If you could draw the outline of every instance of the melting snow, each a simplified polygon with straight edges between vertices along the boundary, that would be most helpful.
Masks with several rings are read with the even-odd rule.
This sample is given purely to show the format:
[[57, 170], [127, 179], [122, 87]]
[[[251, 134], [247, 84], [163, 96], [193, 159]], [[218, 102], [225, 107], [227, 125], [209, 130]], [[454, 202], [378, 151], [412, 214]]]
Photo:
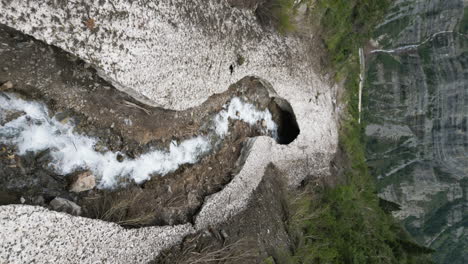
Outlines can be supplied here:
[[251, 125], [256, 124], [259, 120], [263, 120], [265, 122], [266, 128], [269, 131], [276, 137], [275, 133], [277, 129], [276, 125], [272, 119], [272, 115], [268, 110], [260, 111], [257, 110], [254, 105], [247, 103], [242, 102], [239, 98], [235, 97], [230, 101], [229, 106], [220, 112], [214, 119], [215, 123], [215, 130], [218, 135], [223, 136], [228, 133], [229, 123], [229, 119], [236, 120], [241, 120]]
[[[25, 114], [7, 123], [0, 127], [0, 142], [17, 145], [19, 155], [23, 155], [28, 151], [38, 152], [49, 149], [53, 160], [50, 165], [60, 174], [67, 174], [79, 169], [85, 168], [90, 170], [100, 179], [99, 188], [111, 188], [117, 186], [121, 177], [128, 177], [138, 183], [148, 180], [152, 174], [164, 175], [177, 169], [180, 165], [196, 163], [201, 156], [209, 152], [213, 143], [208, 136], [198, 136], [178, 143], [174, 141], [169, 145], [169, 150], [156, 150], [146, 153], [135, 159], [126, 159], [120, 163], [117, 159], [118, 152], [107, 151], [103, 153], [95, 150], [96, 139], [79, 134], [73, 131], [74, 126], [70, 122], [63, 124], [54, 117], [50, 118], [46, 105], [36, 102], [26, 101], [13, 95], [8, 95], [10, 99], [0, 96], [0, 121], [5, 119], [7, 112], [24, 112]], [[233, 98], [229, 104], [219, 113], [214, 118], [214, 131], [221, 139], [228, 133], [229, 119], [240, 120], [252, 125], [261, 120], [267, 131], [275, 136], [276, 126], [269, 111], [258, 111], [254, 105], [242, 102], [239, 98]]]

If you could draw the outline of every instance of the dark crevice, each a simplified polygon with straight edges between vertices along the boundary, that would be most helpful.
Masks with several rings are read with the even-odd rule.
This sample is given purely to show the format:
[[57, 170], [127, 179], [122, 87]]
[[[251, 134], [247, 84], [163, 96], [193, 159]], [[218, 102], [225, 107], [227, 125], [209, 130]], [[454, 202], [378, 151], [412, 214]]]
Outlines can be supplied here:
[[290, 104], [285, 100], [276, 96], [270, 103], [269, 108], [273, 116], [274, 120], [278, 126], [277, 137], [277, 142], [284, 145], [289, 144], [295, 140], [300, 133], [300, 129], [298, 124], [293, 110]]

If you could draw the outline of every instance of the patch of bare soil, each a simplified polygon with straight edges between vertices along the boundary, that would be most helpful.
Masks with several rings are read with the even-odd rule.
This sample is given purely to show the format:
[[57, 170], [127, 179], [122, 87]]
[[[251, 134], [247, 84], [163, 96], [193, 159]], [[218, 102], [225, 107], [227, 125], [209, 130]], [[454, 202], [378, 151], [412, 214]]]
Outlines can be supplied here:
[[291, 243], [287, 228], [288, 210], [287, 206], [288, 202], [286, 187], [280, 172], [271, 164], [266, 170], [264, 178], [254, 193], [247, 209], [232, 218], [227, 222], [215, 227], [211, 227], [189, 236], [179, 245], [162, 252], [159, 257], [152, 262], [160, 264], [171, 263], [185, 264], [192, 263], [259, 263], [271, 256], [279, 260], [281, 253], [288, 250]]
[[[61, 50], [35, 40], [10, 28], [0, 25], [0, 47], [4, 50], [0, 64], [0, 83], [10, 81], [14, 86], [10, 91], [19, 94], [26, 99], [43, 101], [58, 120], [74, 119], [77, 132], [97, 138], [99, 143], [94, 148], [121, 152], [127, 158], [134, 158], [152, 149], [167, 149], [172, 140], [179, 141], [199, 135], [207, 135], [210, 121], [232, 97], [239, 96], [252, 103], [259, 109], [269, 108], [278, 124], [294, 127], [295, 131], [291, 133], [286, 129], [280, 129], [280, 135], [287, 138], [282, 141], [291, 141], [299, 132], [292, 109], [283, 109], [287, 102], [280, 102], [279, 107], [272, 95], [272, 89], [255, 77], [247, 77], [229, 87], [226, 92], [212, 96], [200, 106], [179, 112], [148, 106], [121, 92], [99, 77], [95, 70], [84, 62]], [[151, 225], [170, 225], [190, 222], [202, 204], [206, 196], [219, 191], [229, 182], [241, 166], [238, 161], [244, 143], [248, 138], [261, 135], [261, 123], [251, 127], [241, 122], [231, 122], [229, 135], [197, 164], [181, 166], [178, 170], [163, 177], [156, 175], [143, 184], [128, 183], [126, 187], [113, 190], [94, 189], [77, 193], [69, 191], [71, 179], [77, 175], [58, 175], [48, 165], [51, 159], [48, 150], [37, 153], [30, 152], [18, 157], [14, 146], [0, 144], [0, 204], [21, 203], [48, 206], [55, 197], [65, 198], [81, 206], [81, 215], [113, 222], [132, 227]]]

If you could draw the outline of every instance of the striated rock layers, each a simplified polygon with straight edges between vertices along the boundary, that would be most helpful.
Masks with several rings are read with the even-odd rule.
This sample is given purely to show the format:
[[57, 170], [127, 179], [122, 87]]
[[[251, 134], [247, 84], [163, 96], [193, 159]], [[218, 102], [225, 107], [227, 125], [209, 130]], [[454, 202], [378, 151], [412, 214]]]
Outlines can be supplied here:
[[[266, 168], [271, 163], [286, 177], [289, 185], [297, 185], [307, 176], [329, 176], [329, 162], [336, 151], [337, 139], [336, 87], [330, 85], [314, 72], [314, 50], [307, 38], [284, 36], [260, 26], [252, 10], [231, 8], [226, 1], [206, 0], [138, 1], [123, 0], [113, 1], [40, 1], [0, 0], [0, 23], [75, 55], [97, 70], [101, 77], [146, 104], [172, 110], [174, 121], [181, 112], [185, 116], [193, 115], [192, 108], [198, 113], [210, 96], [226, 92], [229, 86], [247, 75], [254, 75], [261, 78], [258, 83], [270, 88], [260, 80], [268, 81], [274, 89], [269, 96], [276, 99], [279, 107], [291, 108], [301, 132], [294, 141], [286, 145], [264, 136], [249, 140], [243, 149], [238, 172], [223, 189], [205, 198], [200, 210], [191, 224], [124, 230], [115, 224], [48, 211], [44, 208], [18, 205], [0, 206], [0, 224], [5, 227], [0, 234], [0, 262], [16, 263], [31, 262], [71, 262], [144, 263], [152, 259], [163, 249], [180, 242], [186, 235], [223, 222], [245, 209], [262, 180]], [[54, 95], [59, 89], [67, 89], [67, 82], [54, 83], [51, 89], [46, 88], [57, 76], [24, 83], [22, 87], [34, 86], [45, 95]], [[151, 114], [135, 116], [145, 105], [131, 101], [139, 107], [128, 117], [136, 124], [149, 127]], [[92, 101], [94, 96], [85, 89], [75, 89], [78, 84], [68, 83], [75, 87], [70, 96]], [[115, 126], [136, 139], [145, 138], [124, 131], [133, 124], [117, 109], [125, 124], [115, 121]], [[11, 53], [11, 47], [0, 46], [0, 56]], [[168, 124], [168, 129], [177, 135], [181, 133], [175, 124]], [[86, 106], [74, 106], [75, 110], [87, 113]], [[30, 73], [41, 72], [40, 64]], [[61, 106], [69, 98], [56, 103]], [[50, 66], [59, 65], [51, 59]], [[153, 139], [159, 137], [148, 132]], [[49, 241], [38, 245], [36, 241]], [[13, 81], [22, 83], [23, 78]], [[139, 123], [143, 118], [149, 121]], [[224, 95], [216, 95], [213, 100]], [[94, 120], [104, 119], [98, 116]]]
[[435, 258], [438, 263], [466, 263], [468, 259], [468, 134], [467, 129], [468, 107], [468, 14], [465, 0], [433, 0], [423, 1], [403, 0], [395, 3], [382, 24], [377, 27], [372, 45], [373, 51], [368, 51], [367, 94], [366, 133], [368, 137], [368, 160], [378, 181], [379, 189], [381, 197], [401, 204], [403, 209], [395, 214], [402, 220], [409, 232], [425, 245], [436, 249]]

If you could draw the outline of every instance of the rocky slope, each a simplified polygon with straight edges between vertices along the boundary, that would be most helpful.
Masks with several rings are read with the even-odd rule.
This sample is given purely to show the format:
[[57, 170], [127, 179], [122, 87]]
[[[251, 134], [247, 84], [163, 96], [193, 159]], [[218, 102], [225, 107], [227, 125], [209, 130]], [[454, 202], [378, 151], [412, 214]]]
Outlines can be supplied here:
[[468, 12], [466, 0], [431, 0], [425, 1], [401, 0], [395, 2], [385, 19], [376, 29], [374, 40], [367, 49], [367, 61], [366, 108], [368, 162], [377, 178], [381, 197], [399, 203], [403, 209], [395, 214], [401, 219], [410, 233], [421, 243], [437, 250], [435, 257], [436, 263], [466, 263], [468, 259], [468, 134], [467, 130], [468, 106], [467, 64], [468, 60]]
[[[226, 1], [150, 1], [19, 1], [1, 0], [0, 5], [1, 40], [0, 83], [10, 81], [14, 86], [12, 92], [22, 94], [26, 100], [40, 100], [49, 107], [51, 116], [66, 112], [79, 121], [82, 134], [104, 139], [103, 145], [113, 151], [121, 151], [125, 157], [138, 158], [151, 148], [170, 149], [173, 140], [178, 142], [196, 135], [209, 135], [210, 121], [235, 95], [247, 100], [260, 109], [281, 113], [276, 121], [288, 139], [283, 142], [257, 132], [264, 125], [259, 121], [250, 128], [241, 122], [231, 122], [229, 132], [223, 142], [198, 163], [184, 165], [163, 177], [156, 175], [143, 184], [131, 183], [128, 188], [148, 195], [136, 203], [146, 210], [154, 210], [162, 220], [148, 224], [163, 226], [124, 230], [115, 224], [48, 211], [40, 207], [17, 205], [0, 206], [0, 221], [7, 229], [1, 233], [0, 260], [10, 263], [28, 262], [34, 259], [38, 262], [50, 262], [67, 256], [66, 261], [88, 263], [97, 261], [111, 263], [146, 262], [157, 256], [161, 250], [180, 242], [185, 235], [206, 230], [215, 230], [250, 206], [255, 199], [269, 192], [262, 185], [266, 169], [272, 165], [289, 186], [296, 186], [306, 177], [322, 177], [330, 174], [329, 165], [337, 147], [336, 89], [316, 74], [314, 52], [309, 37], [283, 36], [259, 24], [252, 10], [232, 8]], [[43, 187], [42, 183], [63, 182], [65, 175], [37, 175], [35, 169], [21, 175], [22, 183]], [[16, 168], [20, 174], [24, 158], [10, 145], [3, 158], [15, 157], [1, 169], [4, 174], [13, 175]], [[165, 211], [174, 212], [191, 203], [191, 218], [183, 217], [174, 222], [174, 214], [167, 220]], [[264, 215], [252, 215], [252, 209], [248, 214], [252, 219], [243, 224], [263, 228]], [[49, 203], [50, 198], [66, 198], [79, 202], [80, 197], [67, 193], [62, 190], [38, 204]], [[8, 203], [34, 203], [33, 199], [22, 199], [15, 194]], [[34, 165], [43, 166], [35, 152], [29, 159]], [[173, 206], [161, 206], [158, 200], [165, 196]], [[38, 247], [34, 245], [38, 240], [51, 242]], [[36, 185], [24, 177], [37, 177]], [[197, 188], [208, 189], [208, 193], [196, 193]], [[88, 195], [101, 192], [94, 189], [84, 192]], [[278, 241], [284, 241], [284, 232], [280, 231]], [[125, 250], [125, 254], [115, 254], [117, 248]], [[243, 114], [234, 112], [232, 119]], [[10, 178], [2, 179], [2, 184], [9, 182]], [[17, 248], [29, 248], [18, 253]], [[89, 229], [97, 226], [96, 233]], [[96, 175], [97, 184], [102, 179]], [[261, 76], [242, 78], [247, 75]]]

